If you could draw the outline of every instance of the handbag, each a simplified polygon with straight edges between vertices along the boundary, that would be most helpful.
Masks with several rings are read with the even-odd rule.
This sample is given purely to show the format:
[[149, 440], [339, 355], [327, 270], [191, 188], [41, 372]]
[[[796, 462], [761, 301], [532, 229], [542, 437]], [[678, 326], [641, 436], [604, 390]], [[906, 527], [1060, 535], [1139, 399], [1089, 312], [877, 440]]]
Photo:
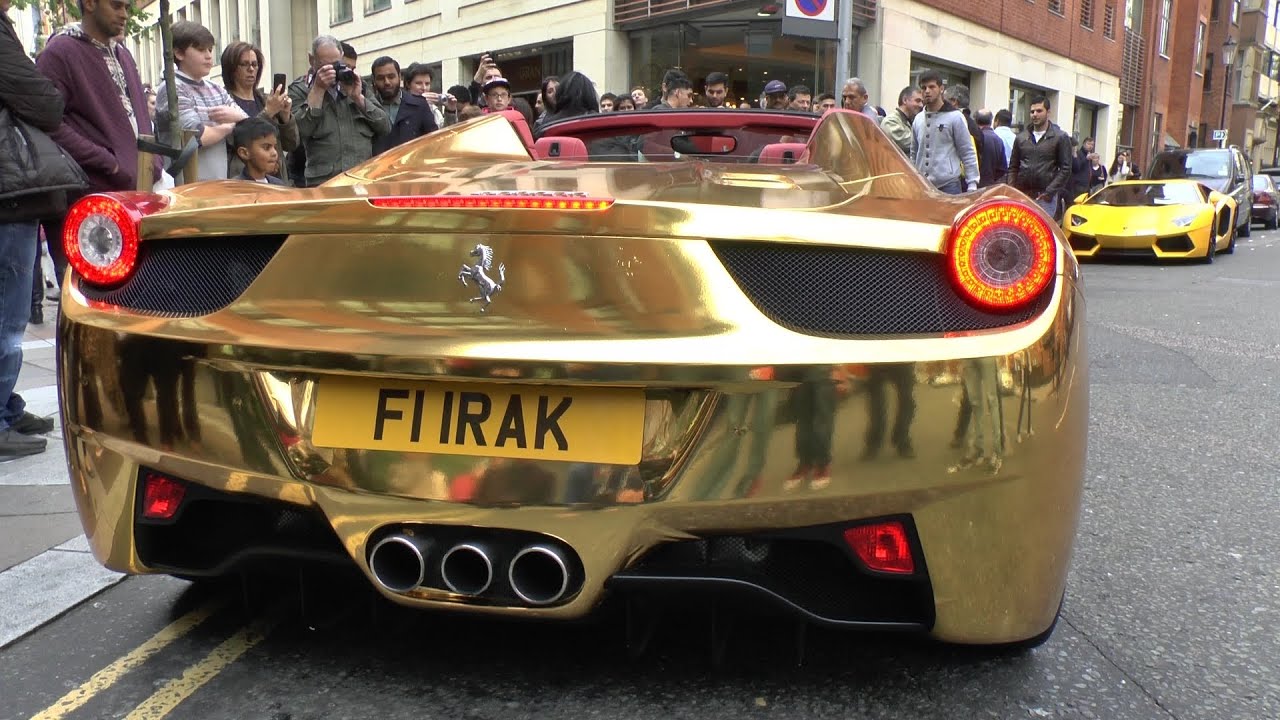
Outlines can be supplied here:
[[80, 166], [46, 133], [18, 117], [7, 107], [0, 107], [0, 199], [13, 199], [31, 195], [52, 193], [60, 191], [82, 191], [89, 186], [88, 178]]

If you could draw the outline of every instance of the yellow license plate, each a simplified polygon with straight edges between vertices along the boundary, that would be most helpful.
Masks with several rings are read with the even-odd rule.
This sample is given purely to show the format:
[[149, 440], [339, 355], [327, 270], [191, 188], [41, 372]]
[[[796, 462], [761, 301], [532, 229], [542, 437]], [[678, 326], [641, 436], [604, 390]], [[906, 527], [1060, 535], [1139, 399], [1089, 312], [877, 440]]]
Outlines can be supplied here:
[[493, 457], [631, 465], [639, 462], [644, 425], [645, 397], [642, 389], [622, 388], [557, 387], [534, 385], [404, 381], [335, 377], [319, 381], [312, 442], [321, 447], [486, 456]]

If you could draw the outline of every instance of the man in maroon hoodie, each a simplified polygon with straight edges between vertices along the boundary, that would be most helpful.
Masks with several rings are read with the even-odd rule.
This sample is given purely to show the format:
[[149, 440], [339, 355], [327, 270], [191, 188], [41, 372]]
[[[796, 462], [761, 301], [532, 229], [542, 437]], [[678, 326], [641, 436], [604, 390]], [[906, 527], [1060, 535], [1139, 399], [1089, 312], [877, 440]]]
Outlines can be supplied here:
[[[137, 136], [153, 133], [147, 101], [134, 58], [124, 46], [113, 39], [124, 33], [133, 0], [81, 0], [82, 20], [57, 31], [36, 59], [37, 68], [54, 83], [64, 98], [66, 108], [62, 124], [52, 136], [80, 165], [89, 178], [89, 192], [137, 190]], [[65, 274], [66, 260], [61, 243], [63, 216], [42, 220], [51, 255], [60, 283]]]

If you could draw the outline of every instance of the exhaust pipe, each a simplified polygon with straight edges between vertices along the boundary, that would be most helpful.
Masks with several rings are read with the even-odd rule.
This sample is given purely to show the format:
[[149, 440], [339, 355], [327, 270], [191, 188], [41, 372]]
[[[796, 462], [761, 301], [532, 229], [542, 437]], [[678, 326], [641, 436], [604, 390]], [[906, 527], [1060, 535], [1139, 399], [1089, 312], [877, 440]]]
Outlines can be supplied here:
[[492, 561], [482, 545], [465, 543], [452, 547], [441, 559], [441, 573], [443, 581], [448, 589], [458, 594], [470, 596], [479, 595], [487, 590], [492, 583], [493, 575]]
[[390, 591], [400, 593], [407, 592], [424, 583], [426, 571], [426, 560], [432, 542], [424, 538], [397, 533], [389, 536], [376, 544], [370, 553], [369, 560], [369, 567], [379, 585]]
[[532, 545], [521, 550], [513, 559], [509, 568], [509, 580], [514, 593], [523, 601], [531, 605], [549, 605], [563, 598], [569, 588], [569, 564], [561, 551], [551, 545]]

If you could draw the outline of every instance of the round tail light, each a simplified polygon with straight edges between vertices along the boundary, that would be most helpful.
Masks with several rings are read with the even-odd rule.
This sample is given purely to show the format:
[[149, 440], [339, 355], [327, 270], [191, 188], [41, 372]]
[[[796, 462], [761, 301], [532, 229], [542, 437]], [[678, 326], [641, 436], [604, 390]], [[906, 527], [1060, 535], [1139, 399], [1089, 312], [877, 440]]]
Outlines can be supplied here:
[[147, 193], [90, 194], [74, 204], [66, 216], [62, 241], [69, 266], [87, 282], [97, 285], [115, 285], [127, 279], [137, 265], [139, 242], [139, 226], [142, 218], [163, 208], [166, 204], [163, 197]]
[[956, 288], [967, 301], [988, 311], [1007, 312], [1021, 308], [1041, 294], [1050, 284], [1056, 271], [1056, 245], [1052, 229], [1037, 211], [1021, 203], [1010, 201], [991, 201], [976, 206], [965, 212], [953, 228], [948, 248], [949, 273]]

